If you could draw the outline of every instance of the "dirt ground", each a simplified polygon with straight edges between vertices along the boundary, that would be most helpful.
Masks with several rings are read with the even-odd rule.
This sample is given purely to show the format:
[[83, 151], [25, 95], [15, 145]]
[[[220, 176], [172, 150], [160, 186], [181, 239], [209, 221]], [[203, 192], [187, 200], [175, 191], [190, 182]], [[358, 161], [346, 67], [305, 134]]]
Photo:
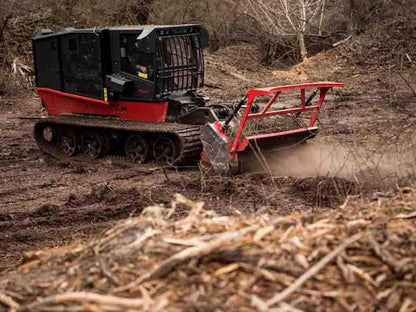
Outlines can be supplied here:
[[[318, 55], [288, 71], [279, 71], [254, 63], [255, 52], [249, 53], [251, 47], [244, 46], [230, 51], [249, 51], [240, 55], [240, 61], [244, 66], [228, 59], [229, 52], [223, 51], [207, 55], [207, 85], [204, 91], [215, 102], [237, 103], [247, 88], [309, 81], [330, 80], [346, 82], [345, 89], [331, 91], [319, 120], [321, 134], [306, 147], [290, 152], [282, 151], [269, 159], [272, 175], [254, 171], [235, 177], [206, 176], [196, 167], [165, 171], [153, 166], [122, 166], [106, 161], [89, 164], [58, 161], [39, 153], [32, 137], [33, 120], [18, 117], [36, 117], [41, 114], [40, 103], [35, 97], [0, 99], [0, 277], [22, 263], [24, 252], [45, 247], [61, 246], [76, 240], [82, 241], [108, 229], [120, 219], [139, 214], [143, 208], [156, 203], [169, 204], [176, 192], [195, 200], [204, 200], [206, 209], [212, 209], [221, 215], [258, 214], [267, 212], [276, 215], [286, 215], [295, 211], [304, 212], [327, 211], [343, 203], [347, 195], [363, 195], [368, 199], [392, 195], [398, 187], [411, 184], [416, 168], [416, 150], [412, 135], [416, 127], [416, 117], [413, 106], [416, 97], [405, 81], [411, 81], [412, 69], [349, 67], [332, 51]], [[253, 61], [253, 66], [246, 65]]]

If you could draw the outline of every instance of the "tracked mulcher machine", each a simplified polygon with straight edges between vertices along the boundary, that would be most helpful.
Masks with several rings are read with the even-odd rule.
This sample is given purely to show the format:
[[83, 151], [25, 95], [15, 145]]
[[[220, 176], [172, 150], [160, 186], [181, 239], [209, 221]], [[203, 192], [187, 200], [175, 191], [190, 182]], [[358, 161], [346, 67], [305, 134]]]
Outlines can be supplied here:
[[[68, 29], [57, 33], [43, 29], [37, 37], [33, 39], [33, 51], [36, 76], [36, 89], [48, 113], [48, 117], [39, 119], [34, 128], [35, 139], [40, 149], [58, 158], [75, 157], [95, 159], [115, 154], [135, 163], [155, 162], [178, 166], [202, 159], [212, 165], [218, 173], [235, 173], [241, 169], [241, 160], [247, 155], [302, 142], [315, 136], [317, 132], [315, 122], [326, 94], [331, 88], [344, 86], [340, 83], [326, 82], [248, 90], [245, 97], [237, 105], [227, 104], [208, 105], [208, 99], [199, 94], [204, 82], [204, 69], [203, 50], [208, 44], [208, 32], [200, 25], [180, 25], [176, 26], [129, 26], [98, 29]], [[300, 106], [295, 108], [281, 108], [276, 111], [276, 101], [282, 92], [299, 90]], [[296, 128], [284, 129], [265, 128], [267, 133], [261, 133], [261, 125], [267, 124], [265, 119], [282, 117], [296, 121]], [[311, 112], [310, 122], [305, 123], [302, 113]], [[262, 106], [254, 101], [259, 98], [267, 99]], [[257, 126], [250, 126], [251, 132], [246, 130], [252, 121], [257, 121]], [[319, 93], [318, 103], [312, 104], [312, 100]]]

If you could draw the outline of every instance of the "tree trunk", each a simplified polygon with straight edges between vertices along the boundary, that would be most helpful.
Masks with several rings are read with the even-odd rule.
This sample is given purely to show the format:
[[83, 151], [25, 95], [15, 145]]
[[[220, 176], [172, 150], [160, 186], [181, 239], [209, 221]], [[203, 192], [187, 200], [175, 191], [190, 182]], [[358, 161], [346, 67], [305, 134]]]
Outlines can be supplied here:
[[299, 0], [300, 18], [300, 23], [298, 33], [298, 38], [300, 51], [302, 59], [302, 61], [306, 59], [307, 59], [307, 51], [305, 42], [306, 22], [306, 5], [304, 0]]
[[305, 33], [300, 32], [298, 35], [299, 45], [302, 61], [306, 60], [307, 58], [307, 51], [305, 43], [304, 34]]
[[150, 7], [153, 3], [154, 0], [142, 0], [136, 8], [136, 19], [138, 24], [140, 25], [144, 25], [148, 23], [149, 22], [150, 14]]

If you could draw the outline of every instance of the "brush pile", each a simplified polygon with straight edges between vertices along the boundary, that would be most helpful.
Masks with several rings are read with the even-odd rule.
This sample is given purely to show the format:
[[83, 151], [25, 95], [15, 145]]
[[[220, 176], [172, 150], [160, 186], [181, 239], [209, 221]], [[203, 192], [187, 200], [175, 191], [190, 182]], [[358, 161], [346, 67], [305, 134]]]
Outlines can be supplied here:
[[[416, 311], [416, 295], [416, 190], [403, 189], [397, 197], [380, 199], [367, 204], [350, 199], [334, 212], [326, 214], [295, 214], [285, 217], [267, 215], [236, 217], [217, 216], [213, 211], [203, 210], [203, 202], [193, 202], [178, 194], [169, 208], [154, 206], [146, 208], [140, 217], [127, 219], [88, 244], [74, 243], [69, 246], [26, 253], [26, 263], [0, 280], [0, 312], [4, 306], [13, 310], [34, 311], [372, 311]], [[186, 218], [174, 220], [172, 217], [178, 209], [188, 209]]]
[[350, 62], [349, 64], [354, 63], [359, 65], [388, 66], [393, 69], [394, 65], [401, 68], [407, 65], [414, 66], [414, 61], [416, 57], [416, 23], [413, 17], [415, 11], [409, 10], [407, 13], [412, 15], [412, 17], [401, 16], [372, 28], [368, 29], [364, 34], [356, 38], [353, 37], [340, 47], [340, 54]]

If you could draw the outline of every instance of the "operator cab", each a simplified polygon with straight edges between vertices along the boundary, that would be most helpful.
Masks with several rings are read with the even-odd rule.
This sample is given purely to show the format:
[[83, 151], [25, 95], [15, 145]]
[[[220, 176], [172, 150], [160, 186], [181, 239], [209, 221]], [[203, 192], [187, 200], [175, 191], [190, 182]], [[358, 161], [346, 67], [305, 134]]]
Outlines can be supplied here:
[[124, 26], [100, 29], [70, 29], [57, 33], [44, 29], [37, 38], [32, 39], [35, 58], [36, 83], [37, 87], [47, 88], [67, 93], [109, 101], [113, 100], [157, 102], [164, 101], [172, 95], [193, 92], [203, 86], [204, 66], [202, 49], [208, 46], [208, 33], [204, 28], [198, 25], [158, 26]]
[[[112, 65], [112, 74], [106, 76], [106, 82], [110, 91], [124, 99], [136, 99], [160, 101], [177, 92], [182, 93], [194, 91], [203, 86], [204, 66], [202, 49], [208, 45], [208, 35], [205, 29], [197, 25], [185, 25], [181, 26], [159, 26], [115, 27], [109, 29]], [[120, 82], [122, 86], [116, 83]]]
[[155, 60], [155, 56], [143, 53], [138, 47], [137, 36], [135, 35], [120, 35], [120, 57], [121, 71], [128, 74], [152, 81], [154, 81], [153, 76], [153, 68]]

